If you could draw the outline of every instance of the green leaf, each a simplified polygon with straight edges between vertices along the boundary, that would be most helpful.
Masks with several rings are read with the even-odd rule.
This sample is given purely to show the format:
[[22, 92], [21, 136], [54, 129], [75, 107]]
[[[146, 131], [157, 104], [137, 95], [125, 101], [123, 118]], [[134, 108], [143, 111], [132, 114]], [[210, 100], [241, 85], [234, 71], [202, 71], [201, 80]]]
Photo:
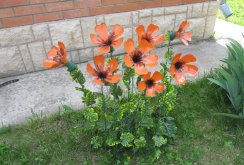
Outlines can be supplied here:
[[131, 81], [130, 78], [134, 76], [135, 76], [135, 74], [134, 69], [130, 68], [125, 66], [124, 68], [126, 69], [124, 69], [123, 82], [127, 89], [128, 91], [130, 89], [130, 85]]
[[154, 142], [155, 146], [160, 147], [165, 144], [167, 144], [167, 139], [161, 136], [156, 136], [158, 135], [154, 136], [152, 137], [154, 138], [152, 138]]
[[121, 97], [123, 93], [122, 89], [121, 88], [118, 84], [114, 84], [110, 86], [110, 91], [112, 95], [113, 95], [115, 99], [119, 99], [119, 97]]
[[213, 115], [223, 116], [237, 119], [240, 119], [244, 120], [244, 115], [238, 115], [226, 113], [214, 113]]
[[90, 106], [96, 103], [95, 98], [96, 100], [96, 97], [94, 93], [88, 90], [86, 90], [82, 89], [82, 90], [84, 94], [82, 98], [82, 101], [85, 105]]
[[110, 137], [106, 140], [106, 144], [108, 144], [108, 146], [112, 147], [120, 143], [119, 141], [114, 139], [113, 137]]
[[134, 135], [128, 132], [124, 133], [122, 133], [120, 138], [121, 142], [121, 144], [125, 147], [131, 147], [132, 146], [132, 142], [134, 139]]
[[101, 147], [102, 147], [102, 143], [103, 141], [102, 137], [98, 136], [94, 136], [96, 137], [92, 137], [91, 142], [91, 146], [92, 144], [93, 148], [97, 149]]
[[148, 128], [148, 129], [153, 127], [154, 125], [153, 119], [150, 117], [148, 117], [144, 116], [141, 121], [140, 124], [140, 126], [147, 128]]
[[96, 112], [95, 113], [93, 108], [88, 108], [84, 110], [83, 109], [83, 113], [86, 120], [87, 119], [89, 121], [94, 122], [98, 120], [98, 115]]
[[134, 140], [134, 143], [136, 147], [140, 148], [146, 146], [146, 139], [142, 136], [138, 137], [140, 138]]

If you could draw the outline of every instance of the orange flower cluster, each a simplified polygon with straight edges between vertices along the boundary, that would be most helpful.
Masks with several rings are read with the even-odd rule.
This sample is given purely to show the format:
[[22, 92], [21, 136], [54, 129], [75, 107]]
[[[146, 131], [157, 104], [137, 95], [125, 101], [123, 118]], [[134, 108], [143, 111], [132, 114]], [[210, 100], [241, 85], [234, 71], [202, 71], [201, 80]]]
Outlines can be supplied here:
[[[158, 65], [158, 54], [150, 54], [150, 51], [154, 50], [156, 45], [162, 43], [164, 40], [164, 34], [158, 35], [155, 34], [159, 31], [159, 27], [153, 24], [150, 24], [145, 31], [145, 26], [140, 25], [136, 28], [136, 32], [138, 37], [138, 45], [137, 47], [133, 39], [128, 39], [124, 44], [124, 48], [128, 55], [124, 55], [124, 62], [126, 66], [133, 69], [137, 75], [142, 75], [143, 80], [138, 83], [138, 89], [141, 91], [146, 91], [146, 95], [150, 97], [154, 97], [156, 93], [162, 93], [164, 89], [164, 84], [159, 82], [159, 81], [163, 79], [163, 75], [157, 71], [151, 74], [146, 67], [154, 67]], [[109, 32], [106, 23], [101, 24], [96, 26], [95, 29], [96, 34], [90, 34], [90, 40], [100, 48], [97, 51], [102, 55], [94, 56], [94, 68], [89, 64], [87, 64], [87, 72], [95, 78], [94, 83], [102, 86], [106, 83], [110, 83], [113, 84], [118, 83], [122, 75], [114, 73], [118, 67], [118, 63], [116, 59], [111, 57], [106, 67], [105, 64], [105, 58], [104, 54], [108, 53], [112, 54], [114, 50], [120, 46], [123, 42], [123, 37], [121, 37], [124, 31], [123, 27], [117, 24], [112, 28], [111, 32]], [[197, 66], [189, 64], [191, 62], [195, 62], [196, 58], [190, 54], [181, 57], [181, 53], [177, 53], [172, 59], [172, 63], [170, 69], [170, 76], [175, 79], [176, 84], [186, 84], [186, 79], [184, 74], [191, 76], [196, 76], [198, 70]], [[44, 66], [47, 68], [52, 68], [64, 65], [66, 65], [67, 61], [66, 53], [66, 49], [63, 43], [59, 42], [59, 48], [53, 46], [48, 53], [48, 59], [44, 61]], [[171, 32], [172, 36], [170, 38], [172, 41], [176, 36], [183, 43], [188, 46], [188, 41], [191, 41], [192, 33], [184, 31], [189, 27], [189, 23], [187, 21], [183, 21], [179, 28], [176, 32]]]

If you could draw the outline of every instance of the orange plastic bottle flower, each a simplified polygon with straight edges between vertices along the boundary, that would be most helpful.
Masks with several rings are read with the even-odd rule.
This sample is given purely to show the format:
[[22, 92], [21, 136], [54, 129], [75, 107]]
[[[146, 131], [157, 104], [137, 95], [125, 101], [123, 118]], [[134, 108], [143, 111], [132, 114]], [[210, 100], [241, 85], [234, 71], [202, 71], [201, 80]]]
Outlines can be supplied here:
[[57, 46], [52, 46], [51, 50], [48, 53], [48, 59], [44, 60], [43, 64], [45, 68], [54, 68], [56, 67], [65, 65], [67, 62], [67, 58], [65, 44], [64, 46], [63, 42], [58, 42], [59, 48], [55, 47]]
[[108, 64], [106, 68], [104, 65], [105, 63], [105, 59], [104, 55], [94, 56], [94, 62], [95, 68], [91, 68], [93, 67], [89, 64], [87, 64], [87, 72], [92, 76], [95, 78], [94, 82], [99, 85], [103, 86], [105, 83], [106, 82], [111, 83], [113, 84], [118, 82], [121, 77], [121, 75], [119, 74], [114, 74], [113, 76], [113, 72], [117, 69], [118, 65], [118, 63], [115, 58], [111, 59]]
[[152, 45], [146, 41], [144, 40], [141, 41], [137, 49], [136, 50], [135, 45], [133, 39], [130, 39], [126, 41], [124, 45], [125, 51], [129, 54], [124, 56], [124, 61], [127, 67], [134, 67], [135, 72], [139, 75], [143, 75], [148, 73], [148, 70], [144, 67], [146, 66], [153, 67], [157, 65], [158, 63], [158, 56], [155, 54], [153, 54], [146, 56], [147, 53], [153, 49]]
[[136, 32], [138, 36], [138, 42], [142, 42], [140, 41], [145, 40], [150, 43], [153, 47], [158, 44], [162, 42], [163, 42], [164, 38], [164, 35], [163, 34], [156, 36], [154, 35], [158, 32], [159, 28], [159, 27], [153, 24], [150, 24], [147, 29], [147, 31], [145, 31], [145, 29], [143, 25], [139, 25], [136, 29]]
[[152, 76], [151, 78], [151, 72], [149, 72], [145, 75], [142, 76], [142, 77], [144, 81], [140, 81], [138, 84], [138, 88], [141, 92], [142, 91], [146, 90], [146, 96], [150, 97], [154, 97], [155, 96], [155, 92], [160, 93], [162, 93], [164, 89], [164, 84], [162, 83], [158, 83], [156, 82], [160, 80], [164, 77], [163, 76], [160, 72], [156, 71], [155, 71], [153, 75]]
[[108, 53], [112, 50], [117, 48], [121, 45], [123, 41], [123, 37], [119, 38], [123, 33], [124, 31], [124, 29], [119, 25], [118, 24], [114, 25], [113, 29], [111, 33], [109, 33], [107, 27], [105, 23], [101, 23], [101, 24], [96, 26], [95, 29], [95, 33], [96, 31], [97, 35], [93, 34], [90, 34], [91, 41], [95, 44], [96, 44], [102, 48], [100, 48], [98, 50], [99, 53]]
[[185, 30], [189, 27], [189, 23], [187, 21], [183, 21], [180, 26], [178, 30], [177, 32], [176, 30], [176, 34], [175, 34], [177, 38], [179, 38], [180, 41], [184, 44], [188, 46], [188, 44], [189, 46], [188, 41], [191, 41], [192, 35], [192, 33], [190, 32], [185, 32]]
[[186, 79], [184, 74], [186, 73], [188, 75], [192, 77], [194, 77], [196, 76], [198, 71], [198, 67], [194, 65], [188, 64], [188, 63], [197, 61], [196, 60], [196, 59], [193, 55], [189, 54], [185, 55], [181, 58], [181, 53], [177, 53], [172, 59], [172, 64], [170, 68], [170, 76], [174, 77], [176, 84], [183, 85], [186, 83]]

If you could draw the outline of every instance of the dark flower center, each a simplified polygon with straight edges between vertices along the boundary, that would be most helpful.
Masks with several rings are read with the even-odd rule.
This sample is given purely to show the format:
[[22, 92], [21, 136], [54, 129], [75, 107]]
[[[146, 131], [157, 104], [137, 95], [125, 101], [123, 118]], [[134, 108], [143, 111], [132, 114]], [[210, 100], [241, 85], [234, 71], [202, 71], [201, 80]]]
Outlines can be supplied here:
[[108, 39], [105, 44], [105, 45], [110, 46], [112, 43], [111, 39]]
[[149, 88], [153, 86], [154, 82], [150, 79], [146, 81], [147, 88], [148, 86]]
[[107, 73], [102, 71], [98, 73], [98, 77], [103, 80], [107, 77]]
[[59, 56], [57, 56], [52, 59], [55, 61], [61, 63], [61, 57]]
[[182, 67], [182, 63], [180, 62], [176, 62], [175, 65], [175, 69], [180, 69]]
[[142, 61], [142, 53], [140, 51], [136, 51], [133, 57], [132, 58], [132, 59], [134, 63], [138, 63]]
[[144, 39], [150, 43], [151, 41], [151, 39], [145, 36], [145, 37], [142, 38]]

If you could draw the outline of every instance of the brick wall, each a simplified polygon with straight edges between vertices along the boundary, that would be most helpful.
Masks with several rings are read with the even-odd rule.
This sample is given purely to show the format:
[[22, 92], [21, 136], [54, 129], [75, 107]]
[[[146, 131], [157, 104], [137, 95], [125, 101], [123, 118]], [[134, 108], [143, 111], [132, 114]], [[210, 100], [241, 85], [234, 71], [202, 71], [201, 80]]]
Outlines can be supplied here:
[[201, 2], [211, 1], [209, 0], [0, 0], [0, 28], [4, 28], [18, 26], [35, 24], [36, 23], [52, 21], [57, 20], [68, 19], [80, 17], [104, 14], [137, 10], [156, 7], [167, 6], [171, 6]]

